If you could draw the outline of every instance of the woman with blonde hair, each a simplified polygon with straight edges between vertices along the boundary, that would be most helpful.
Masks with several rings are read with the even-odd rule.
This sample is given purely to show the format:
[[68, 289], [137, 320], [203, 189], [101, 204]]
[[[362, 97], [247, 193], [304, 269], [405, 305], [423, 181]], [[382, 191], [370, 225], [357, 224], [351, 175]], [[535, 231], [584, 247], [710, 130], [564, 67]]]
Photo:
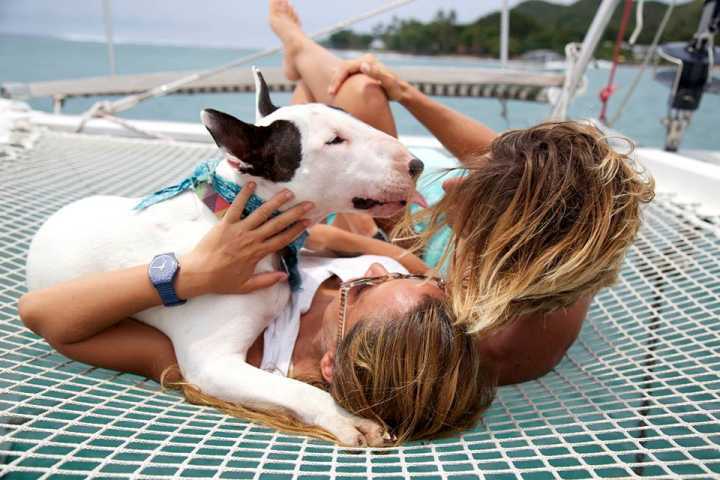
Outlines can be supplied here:
[[[426, 270], [413, 256], [387, 243], [320, 226], [306, 245], [312, 248], [365, 253], [354, 258], [329, 258], [303, 253], [299, 264], [303, 288], [294, 294], [281, 317], [274, 319], [248, 352], [246, 361], [255, 367], [307, 383], [328, 391], [340, 406], [381, 426], [391, 443], [427, 438], [471, 427], [494, 398], [494, 381], [482, 369], [479, 347], [450, 314], [442, 281], [420, 274]], [[299, 421], [293, 413], [228, 403], [212, 397], [183, 381], [170, 340], [161, 331], [132, 319], [136, 313], [162, 304], [159, 295], [147, 278], [147, 264], [127, 269], [94, 274], [27, 293], [20, 299], [19, 312], [23, 323], [66, 357], [93, 365], [141, 375], [181, 389], [189, 401], [216, 407], [232, 415], [264, 423], [282, 430], [338, 440], [317, 426]], [[243, 220], [232, 212], [215, 225], [191, 252], [179, 257], [180, 269], [174, 282], [178, 297], [191, 300], [201, 295], [246, 293], [287, 279], [284, 273], [276, 272], [253, 275], [258, 260], [289, 245], [306, 227], [300, 218], [308, 211], [302, 203], [269, 220], [270, 214], [292, 198], [283, 191]], [[355, 445], [383, 445], [383, 438], [366, 423], [359, 423]], [[254, 187], [250, 184], [242, 190], [229, 210], [241, 213]]]
[[640, 206], [654, 198], [653, 182], [638, 171], [628, 153], [619, 153], [598, 128], [583, 122], [550, 122], [498, 135], [488, 127], [422, 94], [370, 55], [344, 62], [303, 34], [297, 15], [287, 0], [270, 0], [270, 25], [283, 43], [286, 77], [299, 82], [293, 98], [298, 102], [321, 102], [339, 105], [360, 119], [394, 136], [397, 132], [388, 100], [397, 101], [428, 129], [461, 163], [464, 176], [443, 181], [444, 198], [434, 206], [400, 222], [384, 223], [366, 216], [344, 215], [334, 225], [370, 236], [379, 229], [395, 231], [395, 238], [410, 239], [410, 248], [421, 252], [435, 235], [450, 228], [444, 254], [450, 306], [456, 320], [476, 335], [484, 359], [500, 384], [516, 383], [541, 376], [554, 367], [577, 337], [594, 294], [615, 281], [625, 254], [640, 227]]

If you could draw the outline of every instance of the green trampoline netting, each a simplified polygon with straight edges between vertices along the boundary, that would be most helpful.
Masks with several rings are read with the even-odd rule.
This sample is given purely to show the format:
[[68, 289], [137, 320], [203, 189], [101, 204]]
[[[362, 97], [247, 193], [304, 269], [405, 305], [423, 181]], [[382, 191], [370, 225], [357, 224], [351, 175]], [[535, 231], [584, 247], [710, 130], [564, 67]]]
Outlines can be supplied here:
[[213, 146], [38, 131], [32, 148], [9, 147], [0, 153], [0, 441], [0, 478], [169, 478], [186, 477], [288, 479], [362, 478], [523, 479], [562, 479], [647, 477], [720, 478], [720, 238], [717, 220], [702, 218], [662, 196], [645, 210], [645, 224], [626, 261], [619, 283], [597, 296], [578, 341], [555, 370], [537, 381], [502, 388], [482, 424], [456, 437], [383, 450], [349, 450], [312, 439], [282, 434], [263, 426], [228, 417], [212, 409], [187, 404], [178, 393], [161, 391], [156, 383], [139, 377], [90, 367], [62, 357], [19, 323], [15, 302], [25, 291], [24, 269], [26, 250], [35, 231], [51, 213], [72, 200], [98, 193], [139, 196], [180, 178], [197, 162], [217, 154]]

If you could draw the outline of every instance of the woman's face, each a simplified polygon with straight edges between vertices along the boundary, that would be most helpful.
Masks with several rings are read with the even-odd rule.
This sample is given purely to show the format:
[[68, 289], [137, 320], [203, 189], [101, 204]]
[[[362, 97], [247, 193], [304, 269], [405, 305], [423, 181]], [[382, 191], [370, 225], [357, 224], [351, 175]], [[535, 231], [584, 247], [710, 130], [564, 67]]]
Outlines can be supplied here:
[[[350, 289], [347, 300], [347, 312], [345, 320], [345, 332], [347, 332], [362, 318], [382, 319], [389, 318], [394, 314], [407, 311], [416, 306], [424, 296], [441, 297], [445, 295], [435, 282], [415, 279], [398, 279], [387, 281], [377, 285], [360, 286]], [[323, 322], [325, 344], [329, 350], [334, 350], [339, 326], [340, 306], [340, 291], [325, 310]], [[375, 277], [384, 276], [390, 273], [381, 264], [375, 263], [365, 272], [364, 277]]]

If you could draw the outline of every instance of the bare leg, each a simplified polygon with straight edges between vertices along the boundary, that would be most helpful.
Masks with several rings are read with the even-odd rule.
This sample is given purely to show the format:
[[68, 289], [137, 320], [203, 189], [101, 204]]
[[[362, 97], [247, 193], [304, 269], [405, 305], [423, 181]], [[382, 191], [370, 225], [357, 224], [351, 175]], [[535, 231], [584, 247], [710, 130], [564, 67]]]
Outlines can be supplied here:
[[292, 96], [291, 101], [292, 104], [297, 104], [312, 103], [316, 101], [312, 94], [302, 80], [298, 80], [297, 84]]
[[[348, 80], [333, 100], [326, 91], [334, 70], [341, 60], [305, 36], [300, 28], [299, 19], [293, 8], [284, 0], [271, 0], [270, 7], [272, 28], [285, 44], [284, 70], [288, 79], [299, 81], [292, 97], [292, 104], [322, 101], [333, 104], [342, 108], [367, 123], [392, 135], [396, 136], [396, 127], [385, 94], [375, 81], [364, 75], [355, 75]], [[374, 236], [378, 229], [374, 219], [370, 215], [347, 213], [336, 215], [332, 225], [365, 236]]]
[[270, 26], [283, 43], [285, 52], [284, 62], [286, 75], [291, 79], [302, 78], [303, 83], [316, 101], [335, 105], [342, 108], [361, 120], [393, 136], [397, 136], [397, 130], [387, 98], [383, 90], [376, 81], [362, 74], [353, 76], [345, 82], [335, 97], [330, 97], [327, 91], [331, 79], [341, 60], [330, 52], [307, 37], [301, 29], [298, 16], [287, 0], [270, 0]]

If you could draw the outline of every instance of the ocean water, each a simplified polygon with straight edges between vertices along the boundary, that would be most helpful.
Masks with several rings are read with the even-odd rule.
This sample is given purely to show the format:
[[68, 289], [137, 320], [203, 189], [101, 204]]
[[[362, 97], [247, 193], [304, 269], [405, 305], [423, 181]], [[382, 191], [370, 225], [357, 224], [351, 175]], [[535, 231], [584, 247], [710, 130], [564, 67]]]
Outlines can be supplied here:
[[[0, 82], [26, 82], [87, 77], [109, 74], [107, 51], [104, 43], [63, 40], [56, 38], [14, 36], [0, 35]], [[198, 69], [213, 67], [253, 52], [241, 49], [121, 44], [116, 46], [116, 66], [119, 74]], [[249, 120], [254, 117], [253, 94], [229, 93], [228, 94], [178, 95], [149, 100], [122, 114], [127, 118], [197, 122], [201, 108], [211, 107], [223, 110]], [[663, 146], [664, 129], [659, 120], [665, 114], [669, 90], [652, 79], [652, 69], [647, 69], [638, 89], [615, 128], [641, 146]], [[497, 130], [527, 127], [543, 120], [549, 112], [548, 105], [513, 101], [508, 102], [508, 119], [502, 118], [500, 102], [494, 99], [438, 98], [441, 102], [487, 124]], [[720, 136], [713, 131], [720, 125], [720, 95], [706, 95], [685, 136], [683, 149], [720, 149]], [[607, 81], [609, 70], [596, 69], [588, 71], [588, 92], [576, 99], [570, 110], [572, 118], [598, 117], [600, 109], [598, 93]], [[389, 65], [490, 66], [495, 62], [462, 58], [441, 58], [382, 55], [382, 59]], [[637, 66], [620, 67], [615, 81], [617, 88], [610, 105], [610, 115], [614, 111], [637, 71]], [[392, 105], [401, 134], [428, 134], [426, 130], [399, 105]], [[66, 102], [65, 113], [81, 113], [97, 99], [73, 99]], [[30, 101], [34, 108], [50, 111], [51, 103], [48, 98]], [[280, 64], [281, 58], [277, 55], [256, 62], [258, 66]], [[290, 103], [290, 94], [273, 94], [274, 102], [279, 105]]]

